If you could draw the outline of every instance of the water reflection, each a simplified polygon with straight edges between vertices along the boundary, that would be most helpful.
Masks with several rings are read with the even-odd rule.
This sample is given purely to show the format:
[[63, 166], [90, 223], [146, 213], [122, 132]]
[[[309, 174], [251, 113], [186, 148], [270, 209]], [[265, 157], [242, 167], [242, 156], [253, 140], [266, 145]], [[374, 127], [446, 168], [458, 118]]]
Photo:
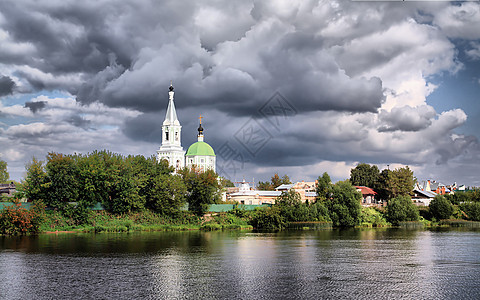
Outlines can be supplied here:
[[480, 235], [479, 231], [451, 230], [429, 231], [390, 229], [299, 231], [287, 231], [275, 233], [260, 233], [239, 231], [229, 232], [174, 232], [119, 234], [75, 234], [42, 235], [35, 237], [0, 237], [0, 299], [30, 298], [41, 299], [64, 298], [117, 298], [176, 299], [180, 298], [209, 299], [245, 299], [272, 298], [319, 299], [344, 298], [349, 299], [384, 298], [425, 299], [480, 298], [478, 283], [480, 279]]

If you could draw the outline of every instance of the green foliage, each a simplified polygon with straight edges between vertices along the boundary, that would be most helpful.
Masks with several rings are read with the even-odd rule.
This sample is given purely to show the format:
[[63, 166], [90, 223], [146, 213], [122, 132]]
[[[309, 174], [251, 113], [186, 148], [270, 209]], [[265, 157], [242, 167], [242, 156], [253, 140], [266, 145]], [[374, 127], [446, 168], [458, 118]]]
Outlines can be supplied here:
[[359, 163], [355, 168], [351, 169], [350, 174], [350, 182], [355, 186], [359, 186], [374, 187], [377, 183], [380, 173], [378, 167], [375, 165], [371, 165], [364, 163]]
[[5, 161], [1, 160], [0, 161], [0, 183], [7, 183], [9, 178], [9, 174], [7, 168], [7, 163]]
[[417, 221], [419, 218], [419, 213], [418, 208], [414, 205], [409, 196], [397, 196], [389, 201], [386, 210], [386, 215], [387, 221], [395, 225], [399, 225], [400, 222], [407, 221]]
[[317, 201], [324, 201], [330, 198], [330, 192], [332, 185], [330, 177], [327, 172], [324, 172], [323, 175], [318, 177], [316, 189], [317, 195]]
[[445, 197], [441, 195], [437, 195], [430, 203], [429, 205], [429, 209], [432, 216], [438, 220], [450, 218], [453, 213], [453, 206], [450, 201], [445, 198]]
[[209, 204], [217, 203], [220, 199], [220, 186], [218, 183], [216, 173], [212, 170], [208, 170], [204, 172], [198, 169], [192, 168], [191, 169], [185, 168], [179, 172], [187, 189], [187, 193], [186, 198], [189, 205], [189, 210], [200, 216], [205, 214], [208, 209]]
[[415, 179], [413, 175], [413, 171], [410, 170], [408, 166], [407, 167], [399, 168], [392, 171], [386, 169], [381, 172], [378, 178], [377, 184], [375, 188], [379, 194], [380, 198], [386, 200], [394, 198], [401, 195], [406, 196], [411, 195], [414, 188], [415, 183]]
[[317, 202], [313, 204], [306, 203], [302, 203], [300, 195], [292, 189], [287, 192], [283, 192], [276, 200], [276, 204], [280, 209], [281, 215], [285, 218], [286, 222], [295, 222], [318, 221], [325, 221], [329, 220], [328, 211], [323, 203]]
[[187, 190], [182, 178], [178, 175], [167, 175], [163, 174], [161, 175], [154, 176], [149, 179], [146, 191], [146, 196], [147, 206], [153, 210], [162, 214], [169, 215], [176, 213], [187, 202], [185, 197]]
[[26, 171], [27, 171], [25, 180], [22, 183], [23, 187], [22, 187], [24, 195], [26, 198], [34, 202], [39, 201], [44, 201], [47, 196], [47, 191], [50, 184], [45, 170], [44, 163], [40, 161], [33, 157], [31, 162], [26, 165]]
[[457, 191], [453, 194], [446, 195], [446, 197], [452, 204], [457, 205], [467, 202], [480, 202], [480, 189], [472, 189], [474, 190], [462, 191]]
[[228, 179], [222, 177], [220, 180], [220, 184], [222, 188], [233, 187], [235, 187], [234, 183]]
[[20, 202], [15, 201], [13, 205], [5, 207], [4, 209], [0, 211], [0, 233], [7, 235], [22, 235], [30, 233], [35, 233], [39, 232], [40, 225], [44, 217], [44, 205], [39, 201], [29, 210], [22, 207]]
[[264, 182], [259, 181], [257, 187], [258, 190], [270, 190], [272, 191], [277, 187], [283, 184], [291, 184], [291, 182], [288, 175], [285, 174], [282, 178], [277, 174], [279, 173], [275, 173], [271, 178], [271, 180], [269, 183], [268, 181]]
[[273, 206], [268, 208], [259, 208], [255, 209], [254, 213], [251, 220], [251, 224], [254, 228], [258, 229], [269, 230], [277, 230], [286, 228], [287, 222], [284, 216], [282, 216], [280, 206]]
[[49, 185], [46, 191], [47, 195], [44, 200], [46, 205], [53, 207], [61, 207], [64, 203], [74, 201], [78, 198], [78, 189], [79, 187], [77, 179], [78, 175], [78, 169], [74, 159], [70, 156], [64, 156], [63, 154], [49, 153], [47, 156], [46, 170], [49, 181]]
[[468, 202], [460, 204], [460, 208], [466, 215], [465, 217], [469, 220], [476, 221], [480, 221], [480, 202]]
[[388, 224], [385, 218], [384, 213], [372, 207], [362, 207], [361, 219], [360, 222], [362, 226], [373, 227], [383, 227], [388, 225]]
[[361, 202], [361, 195], [352, 185], [349, 180], [338, 182], [330, 187], [330, 197], [324, 202], [329, 212], [329, 214], [334, 226], [343, 227], [352, 227], [358, 225], [360, 221], [361, 209], [360, 200]]
[[85, 205], [79, 204], [73, 204], [67, 203], [63, 205], [62, 210], [62, 214], [68, 219], [67, 224], [72, 226], [77, 225], [81, 225], [88, 224], [89, 222], [89, 218], [92, 211], [87, 207]]

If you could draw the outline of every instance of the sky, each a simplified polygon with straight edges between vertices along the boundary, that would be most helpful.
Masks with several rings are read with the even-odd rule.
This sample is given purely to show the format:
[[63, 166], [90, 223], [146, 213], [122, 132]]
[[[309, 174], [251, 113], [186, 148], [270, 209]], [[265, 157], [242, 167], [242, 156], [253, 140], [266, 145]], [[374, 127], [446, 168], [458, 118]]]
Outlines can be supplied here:
[[334, 182], [349, 178], [351, 169], [359, 163], [376, 164], [379, 169], [409, 167], [419, 181], [427, 179], [480, 187], [480, 1], [412, 1], [183, 1], [131, 0], [116, 1], [24, 0], [0, 1], [0, 159], [6, 161], [11, 178], [18, 181], [25, 177], [25, 167], [34, 157], [44, 160], [48, 152], [71, 154], [105, 149], [126, 155], [155, 156], [161, 142], [161, 127], [168, 103], [168, 88], [173, 82], [177, 114], [182, 126], [182, 145], [185, 150], [197, 139], [198, 118], [201, 113], [205, 139], [217, 153], [217, 173], [233, 181], [267, 181], [275, 173], [286, 174], [294, 181], [311, 181], [327, 171]]

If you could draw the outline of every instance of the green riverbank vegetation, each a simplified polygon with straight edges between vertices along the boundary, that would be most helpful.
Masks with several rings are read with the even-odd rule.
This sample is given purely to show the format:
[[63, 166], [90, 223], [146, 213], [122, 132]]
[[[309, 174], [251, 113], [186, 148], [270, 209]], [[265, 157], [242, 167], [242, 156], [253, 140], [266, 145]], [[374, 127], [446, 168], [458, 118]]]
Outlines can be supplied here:
[[[352, 179], [332, 183], [327, 172], [318, 177], [316, 201], [302, 202], [299, 194], [292, 190], [283, 193], [272, 206], [248, 210], [240, 206], [228, 212], [214, 213], [208, 212], [209, 206], [220, 202], [220, 193], [224, 187], [233, 185], [227, 180], [217, 180], [217, 175], [212, 171], [201, 172], [194, 168], [174, 171], [166, 161], [157, 162], [155, 157], [146, 158], [142, 156], [123, 156], [106, 151], [96, 151], [86, 155], [68, 155], [49, 153], [44, 161], [33, 159], [26, 167], [26, 176], [20, 185], [18, 197], [28, 199], [34, 203], [29, 211], [17, 203], [0, 210], [0, 233], [11, 235], [64, 231], [105, 232], [155, 231], [164, 230], [208, 230], [241, 229], [277, 230], [289, 228], [315, 228], [376, 227], [399, 226], [407, 227], [426, 226], [475, 226], [469, 221], [480, 221], [480, 200], [478, 191], [446, 196], [437, 196], [428, 207], [417, 207], [410, 199], [414, 181], [413, 173], [408, 167], [382, 171], [364, 164], [352, 170]], [[361, 207], [362, 196], [353, 184], [371, 184], [377, 187], [388, 201], [387, 207]], [[91, 210], [97, 203], [101, 203], [105, 210]], [[290, 182], [286, 175], [276, 181]]]

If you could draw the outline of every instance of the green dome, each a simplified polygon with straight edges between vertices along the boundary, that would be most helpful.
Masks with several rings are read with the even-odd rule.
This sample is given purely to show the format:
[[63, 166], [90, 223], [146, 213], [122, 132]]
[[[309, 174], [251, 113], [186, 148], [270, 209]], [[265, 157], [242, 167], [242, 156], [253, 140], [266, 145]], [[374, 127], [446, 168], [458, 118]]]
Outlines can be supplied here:
[[212, 147], [208, 144], [202, 141], [198, 141], [190, 146], [187, 151], [186, 156], [216, 156]]

